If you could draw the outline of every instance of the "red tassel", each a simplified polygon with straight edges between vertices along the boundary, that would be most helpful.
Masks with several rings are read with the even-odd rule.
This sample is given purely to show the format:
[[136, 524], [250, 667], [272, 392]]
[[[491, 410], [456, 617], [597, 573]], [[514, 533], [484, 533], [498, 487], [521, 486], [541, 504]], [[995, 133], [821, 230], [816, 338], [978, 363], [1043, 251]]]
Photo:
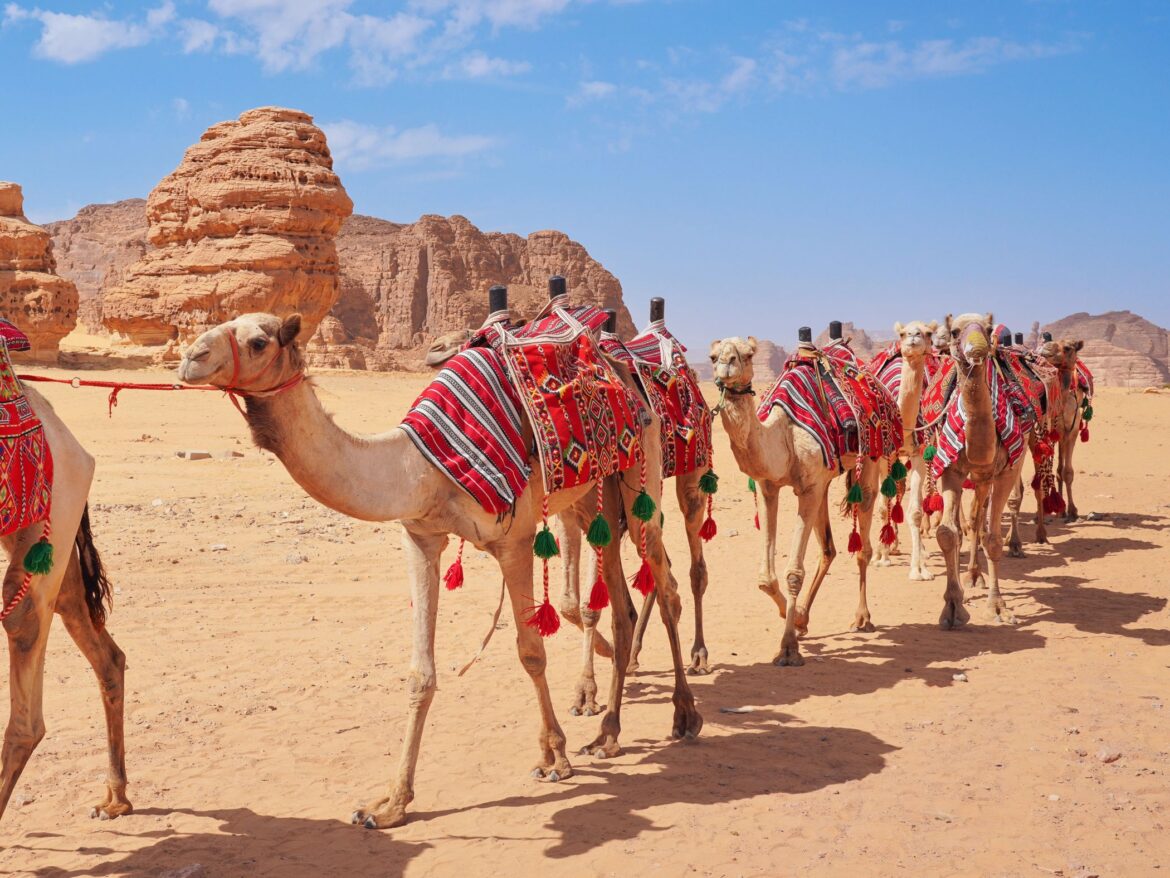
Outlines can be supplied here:
[[1053, 452], [1053, 446], [1045, 440], [1040, 440], [1035, 445], [1033, 449], [1033, 457], [1035, 461], [1039, 462], [1051, 456]]
[[896, 534], [894, 528], [891, 523], [886, 523], [882, 528], [880, 534], [880, 540], [883, 545], [890, 546], [894, 544], [896, 540]]
[[526, 622], [528, 626], [536, 629], [542, 637], [548, 637], [554, 634], [559, 630], [560, 624], [559, 616], [546, 597], [543, 603], [534, 609]]
[[1054, 445], [1060, 440], [1061, 436], [1060, 431], [1053, 427], [1048, 433], [1046, 438], [1049, 442]]
[[1087, 426], [1082, 426], [1080, 433], [1080, 441], [1083, 443], [1088, 443], [1090, 436], [1089, 430]]
[[715, 521], [712, 517], [708, 516], [704, 522], [699, 532], [701, 539], [705, 541], [709, 541], [715, 537], [717, 533], [717, 526]]
[[1038, 491], [1042, 485], [1041, 476], [1038, 471], [1034, 476], [1031, 482], [1031, 487], [1033, 491]]
[[857, 530], [853, 530], [850, 534], [847, 546], [849, 553], [855, 553], [861, 550], [862, 546], [861, 536]]
[[962, 487], [965, 490], [972, 490], [975, 488], [975, 484], [971, 481], [972, 480], [968, 478], [964, 480]]
[[758, 513], [756, 513], [754, 517], [754, 526], [756, 530], [760, 530], [760, 522]]
[[457, 556], [453, 563], [449, 567], [444, 576], [444, 582], [447, 590], [451, 591], [461, 588], [464, 582], [464, 572], [461, 557]]
[[599, 573], [591, 591], [588, 605], [589, 609], [595, 612], [599, 612], [604, 609], [609, 605], [610, 600], [608, 587]]
[[927, 514], [931, 514], [942, 511], [944, 507], [944, 503], [941, 494], [936, 493], [928, 496], [923, 503], [924, 510]]
[[655, 583], [652, 571], [647, 560], [643, 559], [642, 564], [633, 581], [633, 587], [644, 596], [648, 595], [655, 587]]
[[904, 522], [904, 511], [901, 502], [897, 502], [892, 507], [890, 511], [890, 521], [895, 524], [900, 524]]
[[1066, 510], [1065, 502], [1059, 492], [1054, 487], [1045, 499], [1044, 503], [1045, 511], [1047, 514], [1058, 515], [1063, 514]]

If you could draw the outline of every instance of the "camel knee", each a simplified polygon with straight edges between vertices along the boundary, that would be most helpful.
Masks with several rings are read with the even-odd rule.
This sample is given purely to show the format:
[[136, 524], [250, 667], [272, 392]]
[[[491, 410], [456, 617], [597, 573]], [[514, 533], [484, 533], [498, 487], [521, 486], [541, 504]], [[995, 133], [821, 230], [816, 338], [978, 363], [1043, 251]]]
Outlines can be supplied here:
[[789, 594], [794, 598], [800, 593], [805, 576], [805, 571], [801, 569], [787, 571], [786, 580]]
[[936, 535], [940, 548], [944, 553], [948, 553], [957, 550], [959, 544], [958, 533], [952, 525], [946, 522], [942, 522], [936, 528]]
[[521, 652], [520, 657], [521, 662], [525, 670], [532, 677], [537, 677], [545, 673], [547, 662], [546, 656], [542, 654], [529, 653]]
[[690, 579], [692, 594], [698, 597], [702, 596], [705, 592], [708, 582], [708, 574], [705, 559], [700, 558], [692, 562], [690, 573]]
[[432, 699], [437, 686], [436, 676], [433, 670], [427, 671], [412, 671], [408, 678], [408, 695], [411, 708], [416, 708], [429, 703]]

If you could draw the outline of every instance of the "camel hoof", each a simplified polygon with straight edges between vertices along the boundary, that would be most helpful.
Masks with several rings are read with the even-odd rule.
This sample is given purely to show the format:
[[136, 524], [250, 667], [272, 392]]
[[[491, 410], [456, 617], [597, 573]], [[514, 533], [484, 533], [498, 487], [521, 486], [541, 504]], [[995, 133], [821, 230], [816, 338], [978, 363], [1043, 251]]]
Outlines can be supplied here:
[[573, 716], [582, 716], [582, 709], [576, 705], [572, 705], [568, 710], [569, 714]]
[[584, 710], [584, 716], [591, 717], [597, 715], [601, 712], [601, 709], [596, 706], [587, 706]]
[[356, 825], [362, 822], [365, 818], [364, 814], [361, 810], [357, 810], [352, 813], [350, 821], [352, 825]]
[[877, 630], [871, 621], [865, 620], [864, 622], [860, 621], [855, 622], [850, 631], [858, 633], [871, 633]]
[[933, 580], [934, 574], [930, 571], [924, 568], [911, 573], [909, 577], [910, 581], [925, 582]]
[[694, 664], [686, 669], [686, 674], [693, 676], [703, 676], [711, 674], [711, 668], [705, 663], [701, 664]]
[[773, 665], [779, 667], [799, 667], [804, 665], [804, 659], [797, 651], [790, 653], [782, 653], [776, 656], [773, 661]]
[[547, 780], [554, 783], [558, 782], [562, 779], [559, 773], [556, 769], [551, 770], [547, 776]]
[[362, 823], [362, 826], [366, 829], [372, 830], [378, 828], [378, 824], [376, 820], [372, 815], [368, 815]]
[[639, 663], [635, 660], [632, 660], [628, 663], [626, 671], [627, 675], [633, 675], [638, 671], [640, 667]]
[[546, 773], [544, 769], [540, 767], [536, 767], [530, 772], [530, 776], [534, 779], [542, 780], [545, 776]]
[[887, 558], [882, 558], [884, 559], [879, 559], [873, 562], [873, 566], [881, 568], [889, 567], [893, 566], [893, 561]]
[[1013, 544], [1008, 546], [1008, 557], [1015, 558], [1021, 558], [1025, 557], [1025, 553], [1023, 551], [1021, 546], [1017, 544]]
[[970, 619], [970, 614], [960, 602], [952, 600], [944, 610], [940, 618], [940, 627], [944, 630], [954, 630], [966, 624]]

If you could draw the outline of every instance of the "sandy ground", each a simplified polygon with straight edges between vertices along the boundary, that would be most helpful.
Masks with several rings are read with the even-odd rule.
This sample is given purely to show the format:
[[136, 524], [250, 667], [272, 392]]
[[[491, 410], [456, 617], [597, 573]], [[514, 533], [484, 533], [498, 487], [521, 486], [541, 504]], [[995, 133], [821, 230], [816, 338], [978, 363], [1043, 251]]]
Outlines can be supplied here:
[[[1170, 482], [1166, 467], [1170, 396], [1103, 391], [1091, 443], [1078, 449], [1080, 510], [1103, 519], [1052, 526], [1052, 545], [1027, 547], [1027, 559], [1005, 561], [1005, 592], [1020, 624], [993, 626], [976, 600], [970, 628], [950, 634], [936, 629], [943, 583], [909, 583], [905, 564], [872, 572], [870, 595], [877, 633], [847, 633], [856, 599], [855, 565], [840, 555], [814, 609], [803, 669], [772, 667], [781, 631], [773, 604], [754, 587], [760, 540], [752, 527], [751, 498], [717, 427], [719, 537], [709, 546], [708, 639], [715, 673], [692, 681], [706, 724], [698, 743], [670, 742], [668, 650], [656, 619], [624, 715], [625, 756], [607, 762], [576, 756], [574, 778], [553, 786], [531, 780], [537, 718], [532, 689], [517, 661], [509, 630], [500, 630], [481, 663], [462, 679], [452, 671], [472, 654], [495, 606], [499, 577], [487, 558], [471, 552], [465, 589], [443, 597], [438, 634], [440, 689], [428, 723], [411, 821], [395, 830], [371, 832], [348, 825], [349, 812], [386, 789], [401, 747], [409, 641], [408, 596], [397, 525], [351, 522], [307, 499], [275, 460], [252, 449], [240, 416], [218, 394], [126, 394], [111, 421], [102, 392], [53, 387], [46, 391], [99, 462], [91, 503], [97, 539], [118, 590], [110, 629], [128, 655], [127, 739], [134, 814], [113, 822], [89, 821], [105, 773], [104, 730], [94, 677], [58, 624], [51, 640], [46, 681], [47, 737], [33, 757], [0, 829], [0, 874], [65, 878], [93, 875], [319, 876], [476, 875], [867, 875], [1170, 875], [1170, 613]], [[328, 375], [319, 380], [324, 399], [346, 427], [371, 432], [395, 425], [424, 381], [422, 376]], [[554, 698], [573, 750], [594, 736], [597, 720], [567, 715], [579, 654], [575, 631], [565, 629], [548, 643]], [[241, 458], [187, 462], [174, 455], [183, 448], [244, 452]], [[668, 545], [676, 561], [686, 555], [677, 517], [668, 507]], [[688, 593], [681, 630], [688, 646], [692, 625]], [[1103, 746], [1122, 753], [1109, 765], [1097, 758]], [[787, 533], [794, 507], [784, 499], [781, 526]]]

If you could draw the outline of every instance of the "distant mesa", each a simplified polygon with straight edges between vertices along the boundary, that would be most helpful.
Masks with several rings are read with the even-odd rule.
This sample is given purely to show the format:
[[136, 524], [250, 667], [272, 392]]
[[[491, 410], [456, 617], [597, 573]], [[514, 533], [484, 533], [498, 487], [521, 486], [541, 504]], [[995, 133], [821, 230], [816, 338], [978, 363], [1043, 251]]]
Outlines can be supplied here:
[[28, 221], [23, 212], [23, 191], [17, 183], [0, 182], [0, 315], [19, 326], [30, 339], [31, 349], [28, 353], [13, 353], [14, 360], [30, 362], [56, 363], [60, 340], [77, 326], [78, 293], [73, 281], [57, 275], [52, 239], [48, 231]]
[[1170, 341], [1167, 330], [1127, 310], [1091, 315], [1082, 311], [1042, 327], [1057, 339], [1066, 338], [1083, 339], [1086, 343], [1081, 356], [1099, 384], [1110, 386], [1133, 387], [1161, 386], [1170, 383]]

